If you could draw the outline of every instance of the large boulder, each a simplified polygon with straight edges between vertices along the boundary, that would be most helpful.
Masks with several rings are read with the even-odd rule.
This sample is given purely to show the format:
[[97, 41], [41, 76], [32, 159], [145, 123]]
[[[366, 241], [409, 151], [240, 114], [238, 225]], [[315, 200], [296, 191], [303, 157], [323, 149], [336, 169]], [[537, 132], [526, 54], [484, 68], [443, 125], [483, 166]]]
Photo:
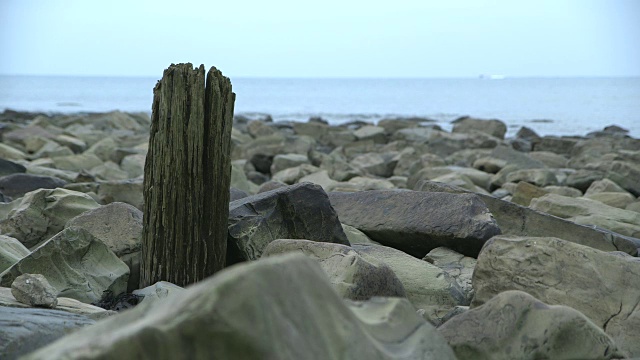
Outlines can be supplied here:
[[126, 291], [129, 269], [105, 244], [85, 230], [78, 228], [67, 228], [48, 240], [28, 255], [0, 274], [0, 286], [9, 287], [18, 276], [27, 273], [42, 274], [53, 287], [57, 289], [58, 296], [69, 297], [87, 303], [93, 303], [107, 298], [111, 296], [116, 296]]
[[53, 189], [64, 186], [67, 182], [61, 179], [55, 177], [18, 173], [0, 178], [0, 192], [6, 196], [9, 196], [15, 198], [21, 197], [28, 192], [40, 189]]
[[563, 305], [571, 307], [581, 312], [613, 338], [619, 347], [633, 356], [640, 356], [640, 344], [637, 340], [637, 335], [640, 331], [640, 262], [634, 257], [601, 251], [555, 238], [516, 237], [496, 236], [488, 242], [480, 254], [473, 277], [473, 285], [476, 291], [471, 307], [482, 305], [501, 292], [509, 290], [521, 290], [550, 305]]
[[2, 272], [29, 254], [29, 251], [21, 242], [14, 238], [4, 235], [0, 235], [0, 273]]
[[47, 309], [6, 307], [0, 305], [0, 358], [7, 360], [16, 359], [50, 343], [83, 327], [94, 324], [95, 321], [85, 316], [64, 311]]
[[344, 298], [354, 300], [367, 300], [375, 296], [405, 297], [405, 289], [392, 270], [384, 263], [371, 258], [365, 259], [352, 248], [346, 245], [302, 240], [280, 239], [272, 242], [264, 249], [263, 256], [270, 256], [294, 252], [299, 252], [317, 261], [328, 276], [331, 283], [338, 294]]
[[532, 209], [540, 211], [585, 225], [596, 225], [624, 235], [633, 237], [640, 238], [640, 214], [636, 212], [626, 210], [606, 205], [598, 201], [585, 198], [575, 198], [552, 194], [548, 194], [541, 197], [531, 200], [530, 206]]
[[560, 360], [564, 359], [603, 360], [625, 356], [618, 349], [612, 338], [580, 312], [567, 306], [550, 306], [521, 291], [506, 291], [497, 295], [482, 305], [454, 317], [438, 328], [439, 332], [447, 339], [459, 360], [503, 360], [519, 359], [523, 360], [546, 359]]
[[129, 204], [119, 202], [116, 202], [91, 210], [85, 212], [73, 218], [66, 223], [65, 228], [71, 227], [82, 228], [86, 230], [105, 244], [129, 267], [130, 271], [128, 291], [132, 291], [138, 288], [139, 281], [140, 257], [143, 223], [142, 221], [143, 215], [141, 211], [135, 207]]
[[349, 308], [333, 290], [320, 266], [314, 261], [298, 253], [264, 259], [228, 269], [187, 289], [183, 294], [154, 303], [141, 305], [62, 339], [29, 355], [25, 359], [69, 358], [82, 356], [86, 359], [111, 358], [210, 359], [214, 353], [216, 358], [229, 359], [456, 359], [452, 351], [438, 332], [418, 316], [406, 300], [393, 299], [356, 304]]
[[[487, 206], [496, 220], [503, 234], [507, 235], [528, 236], [556, 237], [579, 244], [589, 246], [604, 251], [622, 251], [633, 255], [637, 254], [639, 245], [635, 239], [599, 228], [584, 226], [522, 206], [490, 196], [481, 194], [476, 194]], [[442, 192], [463, 193], [467, 190], [439, 183], [427, 181], [423, 181], [416, 185], [416, 191]]]
[[341, 224], [325, 193], [320, 186], [308, 183], [301, 183], [294, 185], [283, 187], [234, 201], [229, 204], [229, 214], [228, 247], [227, 260], [230, 264], [241, 261], [258, 259], [267, 245], [272, 241], [278, 239], [303, 239], [349, 245], [347, 238], [342, 229]]
[[56, 189], [40, 189], [26, 194], [16, 205], [9, 213], [7, 219], [0, 221], [0, 231], [4, 234], [15, 238], [22, 242], [27, 248], [31, 248], [62, 230], [68, 220], [86, 211], [97, 208], [101, 206], [87, 194], [64, 189], [58, 188]]
[[469, 301], [462, 289], [453, 277], [443, 270], [436, 266], [411, 256], [401, 251], [386, 246], [371, 244], [353, 244], [353, 249], [365, 259], [371, 262], [381, 262], [388, 265], [402, 283], [406, 292], [407, 297], [414, 307], [418, 309], [427, 320], [434, 324], [439, 324], [447, 313], [457, 305], [468, 305]]
[[475, 257], [486, 240], [501, 232], [497, 224], [484, 204], [476, 195], [468, 194], [432, 193], [398, 190], [379, 190], [373, 191], [345, 193], [335, 192], [329, 194], [329, 198], [341, 221], [362, 231], [373, 240], [387, 246], [396, 248], [419, 258], [423, 257], [431, 250], [440, 246], [448, 247], [466, 255]]

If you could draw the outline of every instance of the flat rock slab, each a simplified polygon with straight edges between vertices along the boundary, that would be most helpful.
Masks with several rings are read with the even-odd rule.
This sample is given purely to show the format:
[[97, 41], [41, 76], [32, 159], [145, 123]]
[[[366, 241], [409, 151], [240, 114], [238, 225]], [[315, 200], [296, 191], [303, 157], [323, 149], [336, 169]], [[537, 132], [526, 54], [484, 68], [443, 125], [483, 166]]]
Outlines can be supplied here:
[[5, 360], [16, 359], [56, 340], [78, 329], [95, 323], [95, 321], [84, 316], [63, 311], [47, 309], [4, 307], [0, 307], [0, 358]]
[[[58, 303], [55, 308], [55, 310], [64, 311], [85, 316], [91, 319], [98, 320], [109, 316], [116, 315], [115, 311], [108, 310], [92, 305], [83, 303], [74, 299], [63, 297], [58, 297]], [[22, 303], [16, 300], [11, 291], [12, 288], [0, 287], [0, 308], [5, 307], [29, 308], [30, 306]]]
[[9, 196], [15, 199], [16, 198], [21, 197], [28, 192], [40, 189], [53, 189], [64, 186], [68, 183], [61, 179], [54, 177], [19, 173], [6, 176], [0, 178], [0, 190], [5, 196]]
[[87, 303], [94, 303], [110, 295], [114, 296], [126, 291], [129, 269], [107, 246], [84, 229], [71, 227], [62, 231], [47, 241], [28, 255], [0, 274], [0, 286], [9, 287], [16, 278], [24, 273], [43, 274], [47, 280], [58, 292], [58, 296], [69, 297]]
[[637, 337], [640, 331], [640, 262], [637, 258], [619, 253], [609, 253], [555, 238], [496, 236], [487, 243], [480, 254], [472, 280], [476, 293], [471, 305], [475, 307], [484, 304], [499, 293], [509, 290], [521, 290], [550, 305], [563, 305], [571, 307], [583, 313], [615, 340], [620, 349], [635, 357], [640, 356], [640, 342]]
[[365, 259], [349, 246], [339, 244], [327, 243], [304, 240], [280, 239], [272, 242], [265, 248], [263, 256], [271, 256], [294, 252], [299, 252], [317, 261], [325, 272], [337, 293], [344, 298], [354, 300], [367, 300], [375, 296], [406, 297], [405, 290], [401, 282], [388, 265], [375, 259]]
[[[604, 251], [622, 251], [632, 255], [637, 254], [637, 249], [640, 245], [640, 241], [617, 233], [599, 228], [585, 226], [554, 216], [490, 196], [481, 194], [476, 194], [486, 205], [492, 213], [504, 235], [526, 236], [555, 237]], [[422, 181], [415, 186], [418, 191], [464, 193], [468, 191], [457, 187], [430, 181]]]
[[25, 359], [73, 358], [81, 355], [86, 359], [119, 358], [194, 359], [228, 359], [456, 359], [452, 351], [442, 336], [430, 325], [420, 318], [409, 304], [394, 300], [375, 303], [360, 311], [352, 311], [334, 291], [317, 262], [300, 254], [287, 254], [234, 266], [190, 287], [181, 295], [138, 307], [105, 320], [28, 355]]
[[278, 239], [301, 239], [350, 245], [348, 241], [340, 222], [325, 193], [320, 186], [309, 183], [301, 183], [295, 185], [283, 187], [234, 201], [229, 204], [229, 218], [227, 262], [231, 264], [242, 261], [258, 259], [267, 245], [272, 241]]
[[454, 317], [438, 328], [439, 332], [443, 334], [454, 350], [459, 360], [476, 360], [480, 359], [503, 360], [520, 359], [524, 360], [545, 359], [580, 359], [589, 360], [618, 358], [623, 356], [612, 339], [600, 328], [579, 311], [566, 306], [550, 306], [521, 291], [504, 291], [484, 304]]
[[501, 231], [484, 203], [474, 194], [433, 193], [399, 190], [380, 190], [348, 193], [344, 192], [331, 192], [329, 198], [341, 221], [362, 231], [373, 240], [381, 244], [401, 250], [416, 257], [421, 258], [436, 247], [445, 246], [468, 256], [476, 257], [485, 241]]

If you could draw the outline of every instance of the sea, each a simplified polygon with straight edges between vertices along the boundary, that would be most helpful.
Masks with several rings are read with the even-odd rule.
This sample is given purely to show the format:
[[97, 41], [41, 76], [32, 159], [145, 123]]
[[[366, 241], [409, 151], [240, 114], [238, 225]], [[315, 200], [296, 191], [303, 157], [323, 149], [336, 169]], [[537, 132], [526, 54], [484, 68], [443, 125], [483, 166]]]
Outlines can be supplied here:
[[[357, 120], [373, 123], [385, 118], [418, 117], [432, 119], [445, 130], [452, 129], [451, 121], [463, 116], [503, 120], [508, 126], [507, 136], [513, 136], [523, 126], [529, 127], [541, 135], [584, 135], [613, 124], [628, 129], [631, 136], [640, 138], [640, 77], [592, 78], [517, 78], [492, 76], [473, 78], [282, 78], [230, 78], [236, 96], [235, 113], [257, 118], [269, 115], [276, 121], [306, 121], [311, 117], [320, 117], [332, 124], [341, 124]], [[131, 112], [150, 112], [154, 87], [159, 78], [147, 77], [0, 76], [0, 111], [7, 109], [22, 111], [54, 113], [103, 112], [117, 110]]]

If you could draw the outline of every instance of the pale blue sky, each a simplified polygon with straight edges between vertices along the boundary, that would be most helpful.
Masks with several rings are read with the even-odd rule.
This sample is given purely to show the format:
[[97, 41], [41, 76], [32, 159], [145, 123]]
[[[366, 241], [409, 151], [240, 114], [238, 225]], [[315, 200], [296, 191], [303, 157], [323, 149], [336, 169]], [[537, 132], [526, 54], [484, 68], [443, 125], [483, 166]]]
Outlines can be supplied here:
[[152, 1], [115, 0], [105, 1], [71, 0], [0, 0], [0, 74], [71, 75], [148, 76], [158, 77], [170, 63], [187, 62], [217, 66], [228, 76], [296, 77], [475, 77], [481, 74], [505, 74], [511, 76], [640, 76], [640, 0], [437, 0], [354, 1], [342, 0], [305, 1], [295, 0], [244, 1]]

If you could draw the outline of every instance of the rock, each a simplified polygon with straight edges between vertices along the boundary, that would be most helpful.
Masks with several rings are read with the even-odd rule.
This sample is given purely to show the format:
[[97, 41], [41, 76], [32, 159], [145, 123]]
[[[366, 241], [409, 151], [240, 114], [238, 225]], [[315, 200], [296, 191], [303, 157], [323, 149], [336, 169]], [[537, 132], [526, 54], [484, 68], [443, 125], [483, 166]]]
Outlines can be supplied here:
[[67, 182], [73, 182], [79, 173], [70, 171], [56, 169], [43, 166], [32, 165], [33, 161], [32, 164], [27, 166], [27, 170], [26, 173], [35, 175], [44, 176], [48, 176], [58, 178], [63, 180]]
[[54, 177], [19, 173], [0, 178], [0, 191], [5, 195], [14, 198], [21, 197], [28, 192], [40, 189], [53, 189], [64, 186], [67, 182], [61, 179]]
[[629, 193], [617, 184], [609, 179], [605, 178], [603, 179], [594, 181], [585, 192], [585, 196], [596, 194], [597, 193], [610, 192]]
[[546, 136], [537, 140], [534, 145], [534, 151], [540, 151], [551, 152], [556, 154], [565, 155], [571, 155], [573, 148], [579, 140], [574, 138], [560, 137]]
[[506, 179], [507, 182], [513, 182], [515, 183], [523, 181], [537, 186], [542, 187], [550, 185], [558, 185], [558, 181], [555, 174], [552, 170], [546, 169], [523, 169], [513, 171], [507, 174]]
[[123, 202], [134, 206], [142, 211], [144, 201], [143, 194], [143, 178], [137, 178], [133, 179], [101, 182], [100, 181], [97, 195], [102, 203], [106, 204], [114, 202]]
[[271, 256], [294, 252], [302, 253], [318, 262], [327, 275], [335, 291], [343, 298], [354, 300], [367, 300], [375, 296], [400, 297], [405, 297], [405, 290], [402, 284], [391, 269], [386, 264], [374, 259], [365, 259], [349, 246], [338, 244], [301, 240], [278, 239], [272, 242], [264, 249], [263, 256]]
[[249, 196], [249, 194], [241, 190], [231, 187], [230, 188], [230, 202], [233, 201]]
[[27, 155], [23, 152], [6, 144], [2, 143], [0, 143], [0, 158], [11, 161], [24, 160], [27, 158]]
[[606, 177], [617, 183], [624, 189], [636, 196], [640, 196], [640, 166], [639, 164], [626, 161], [614, 161], [605, 163], [605, 166], [597, 169], [600, 170], [606, 170]]
[[297, 181], [300, 183], [306, 182], [316, 184], [322, 187], [325, 192], [332, 191], [334, 187], [338, 186], [338, 182], [330, 178], [326, 170], [320, 170], [322, 171], [315, 172], [311, 174], [304, 176]]
[[15, 208], [9, 212], [7, 219], [0, 221], [0, 231], [4, 234], [16, 238], [28, 248], [30, 248], [54, 235], [62, 229], [68, 220], [88, 210], [94, 209], [100, 206], [90, 196], [83, 193], [58, 188], [56, 189], [41, 189], [27, 193], [17, 204]]
[[347, 238], [343, 231], [337, 216], [330, 204], [326, 194], [319, 186], [308, 183], [303, 183], [280, 188], [234, 201], [229, 204], [229, 236], [227, 258], [229, 264], [241, 261], [258, 259], [267, 245], [272, 241], [278, 239], [303, 239], [349, 245]]
[[83, 153], [83, 154], [53, 157], [54, 167], [61, 170], [78, 171], [91, 169], [102, 164], [102, 160], [94, 154], [88, 153]]
[[143, 297], [139, 304], [143, 304], [155, 302], [159, 300], [164, 298], [183, 295], [185, 291], [185, 289], [177, 285], [165, 281], [161, 281], [149, 286], [132, 292], [134, 295]]
[[384, 128], [387, 134], [393, 134], [397, 131], [402, 129], [419, 127], [423, 122], [433, 122], [433, 120], [425, 118], [386, 118], [378, 121], [377, 126]]
[[593, 182], [604, 179], [606, 174], [600, 171], [586, 170], [578, 170], [568, 175], [565, 183], [566, 185], [577, 189], [581, 191], [581, 192], [585, 192], [590, 186]]
[[94, 324], [95, 321], [85, 316], [57, 310], [29, 308], [0, 307], [0, 352], [0, 358], [8, 360], [16, 359], [48, 344], [83, 327]]
[[609, 359], [624, 356], [618, 349], [611, 337], [580, 312], [566, 306], [549, 306], [523, 291], [506, 291], [497, 295], [481, 306], [462, 313], [442, 325], [438, 329], [452, 347], [459, 360], [472, 359], [533, 359]]
[[636, 201], [632, 203], [628, 205], [627, 205], [625, 209], [630, 211], [634, 211], [640, 213], [640, 201]]
[[354, 168], [360, 168], [373, 175], [376, 176], [387, 178], [393, 175], [393, 171], [397, 163], [398, 162], [392, 160], [396, 153], [385, 153], [381, 154], [375, 153], [369, 153], [356, 156], [350, 163]]
[[110, 294], [117, 295], [126, 291], [129, 269], [107, 246], [84, 229], [74, 228], [67, 228], [48, 240], [28, 255], [0, 274], [0, 285], [7, 287], [19, 276], [26, 273], [38, 273], [43, 275], [58, 292], [58, 296], [69, 297], [87, 303], [97, 302]]
[[566, 197], [554, 194], [548, 194], [532, 200], [530, 206], [532, 209], [540, 211], [584, 225], [596, 225], [624, 235], [639, 238], [640, 236], [640, 214], [606, 205], [598, 201], [591, 200], [586, 198], [576, 198]]
[[580, 197], [583, 195], [581, 191], [575, 188], [567, 186], [555, 186], [551, 185], [549, 186], [545, 186], [543, 189], [549, 193], [557, 194], [559, 195], [573, 197]]
[[[94, 320], [99, 320], [117, 313], [114, 311], [106, 310], [102, 308], [88, 304], [86, 304], [74, 299], [62, 297], [57, 297], [58, 304], [54, 309], [68, 312], [70, 313], [82, 315]], [[28, 308], [30, 306], [17, 301], [11, 292], [11, 288], [4, 287], [0, 287], [0, 307], [9, 307]]]
[[545, 194], [549, 193], [548, 191], [539, 187], [524, 181], [519, 181], [516, 187], [511, 201], [516, 204], [524, 206], [528, 206], [531, 200], [545, 195]]
[[279, 188], [288, 186], [286, 185], [288, 184], [275, 180], [270, 180], [260, 185], [259, 189], [258, 189], [257, 193], [260, 193], [273, 190]]
[[485, 120], [468, 117], [462, 117], [453, 121], [453, 126], [452, 133], [468, 133], [473, 131], [477, 131], [485, 133], [504, 140], [504, 135], [506, 134], [507, 128], [505, 123], [499, 120], [491, 119], [493, 120]]
[[133, 155], [128, 155], [123, 158], [120, 164], [121, 169], [125, 171], [128, 175], [128, 178], [136, 178], [144, 174], [144, 166], [146, 158], [146, 154], [135, 154]]
[[285, 169], [292, 168], [304, 164], [311, 164], [307, 156], [298, 154], [280, 154], [273, 157], [273, 162], [270, 169], [270, 173], [274, 174]]
[[336, 152], [333, 152], [321, 160], [320, 168], [326, 171], [329, 178], [338, 181], [347, 181], [352, 178], [358, 176], [364, 175], [364, 171], [353, 166], [349, 164], [344, 156]]
[[248, 180], [242, 168], [239, 164], [232, 162], [230, 186], [245, 192], [249, 194], [253, 194], [257, 192], [258, 186]]
[[567, 167], [568, 160], [567, 157], [552, 152], [544, 151], [534, 151], [527, 154], [533, 159], [541, 162], [550, 168], [563, 168]]
[[508, 162], [506, 160], [490, 157], [482, 157], [474, 161], [473, 166], [474, 168], [487, 173], [492, 173], [494, 174], [498, 172], [507, 165]]
[[122, 170], [118, 165], [111, 161], [107, 161], [103, 164], [89, 170], [88, 174], [96, 179], [109, 181], [111, 180], [116, 181], [121, 180], [125, 180], [131, 178], [130, 174]]
[[[348, 359], [456, 359], [441, 336], [432, 327], [417, 316], [408, 303], [399, 299], [372, 301], [351, 310], [334, 291], [317, 263], [298, 253], [265, 259], [232, 268], [190, 287], [182, 296], [172, 297], [152, 305], [142, 305], [58, 341], [29, 355], [26, 359], [62, 358], [82, 354], [88, 359], [128, 357], [144, 358], [152, 348], [157, 357], [170, 358], [210, 359], [212, 353], [223, 359], [331, 359], [335, 358]], [[288, 335], [264, 337], [265, 334]]]
[[416, 308], [422, 312], [425, 318], [434, 324], [438, 324], [447, 313], [456, 305], [468, 305], [469, 302], [456, 280], [441, 269], [425, 261], [418, 259], [398, 250], [381, 245], [367, 244], [353, 244], [352, 248], [366, 260], [382, 262], [388, 265], [402, 283], [408, 299]]
[[111, 251], [125, 263], [130, 270], [128, 289], [130, 291], [137, 289], [139, 283], [141, 240], [142, 242], [143, 215], [140, 210], [129, 204], [119, 202], [115, 202], [92, 210], [91, 209], [71, 219], [66, 223], [65, 228], [75, 227], [84, 229], [108, 246]]
[[264, 122], [259, 120], [252, 120], [247, 123], [247, 133], [254, 138], [264, 136], [268, 136], [274, 134], [275, 130]]
[[456, 280], [466, 298], [465, 304], [469, 304], [474, 294], [472, 283], [472, 276], [477, 261], [473, 258], [465, 256], [445, 247], [440, 247], [432, 250], [423, 258], [423, 260], [440, 268], [450, 275], [454, 279]]
[[114, 156], [118, 145], [115, 140], [111, 137], [105, 137], [88, 148], [84, 153], [90, 153], [95, 155], [103, 161], [112, 161], [116, 163], [119, 163], [121, 159], [116, 159]]
[[55, 136], [53, 140], [63, 146], [67, 147], [73, 151], [73, 153], [81, 153], [87, 149], [87, 143], [84, 141], [75, 137], [63, 134]]
[[423, 257], [431, 250], [440, 246], [446, 246], [469, 256], [476, 256], [485, 241], [492, 236], [500, 233], [500, 229], [484, 204], [475, 195], [469, 194], [460, 195], [444, 193], [429, 193], [399, 190], [379, 190], [366, 192], [346, 193], [335, 192], [329, 194], [329, 198], [341, 221], [362, 231], [374, 241], [406, 252], [419, 258]]
[[636, 306], [640, 301], [640, 263], [633, 257], [619, 256], [554, 238], [513, 237], [497, 236], [489, 241], [481, 253], [473, 277], [473, 283], [476, 293], [472, 303], [472, 308], [481, 305], [499, 293], [509, 290], [521, 290], [550, 305], [563, 305], [571, 307], [581, 312], [613, 338], [618, 347], [633, 357], [640, 356], [640, 344], [637, 340], [637, 334], [640, 329], [640, 309]]
[[4, 235], [0, 235], [0, 273], [1, 273], [11, 266], [16, 263], [21, 259], [25, 257], [29, 254], [29, 251], [21, 242], [14, 238]]
[[384, 127], [368, 125], [361, 127], [353, 132], [353, 135], [359, 140], [373, 140], [373, 142], [379, 144], [383, 144], [387, 142], [386, 131]]
[[29, 274], [25, 273], [15, 278], [11, 285], [11, 292], [16, 300], [24, 304], [34, 307], [42, 307], [53, 308], [57, 306], [57, 295], [58, 291], [52, 286], [42, 274]]
[[[634, 239], [609, 231], [599, 228], [583, 226], [557, 217], [548, 215], [513, 203], [482, 194], [476, 194], [486, 205], [497, 222], [503, 235], [556, 237], [604, 251], [623, 251], [633, 255], [637, 254], [637, 245]], [[466, 190], [432, 182], [424, 181], [415, 188], [420, 191], [443, 192], [462, 193]]]
[[[375, 190], [384, 190], [395, 189], [396, 187], [393, 183], [386, 179], [381, 179], [366, 177], [362, 177], [358, 176], [350, 179], [347, 183], [341, 183], [341, 185], [352, 184], [360, 191]], [[340, 185], [336, 185], [334, 188], [334, 191], [339, 191]]]
[[343, 232], [344, 231], [350, 244], [374, 244], [378, 245], [380, 244], [372, 240], [365, 234], [359, 230], [351, 226], [342, 223]]
[[0, 177], [18, 173], [24, 173], [26, 172], [26, 168], [22, 165], [15, 162], [0, 158]]
[[293, 184], [297, 182], [304, 177], [320, 171], [320, 168], [309, 164], [303, 164], [292, 168], [284, 169], [272, 175], [272, 180], [278, 181], [289, 185]]
[[635, 197], [629, 193], [625, 192], [601, 192], [588, 195], [585, 195], [585, 198], [603, 203], [609, 206], [622, 209], [626, 209], [627, 206], [637, 200]]

